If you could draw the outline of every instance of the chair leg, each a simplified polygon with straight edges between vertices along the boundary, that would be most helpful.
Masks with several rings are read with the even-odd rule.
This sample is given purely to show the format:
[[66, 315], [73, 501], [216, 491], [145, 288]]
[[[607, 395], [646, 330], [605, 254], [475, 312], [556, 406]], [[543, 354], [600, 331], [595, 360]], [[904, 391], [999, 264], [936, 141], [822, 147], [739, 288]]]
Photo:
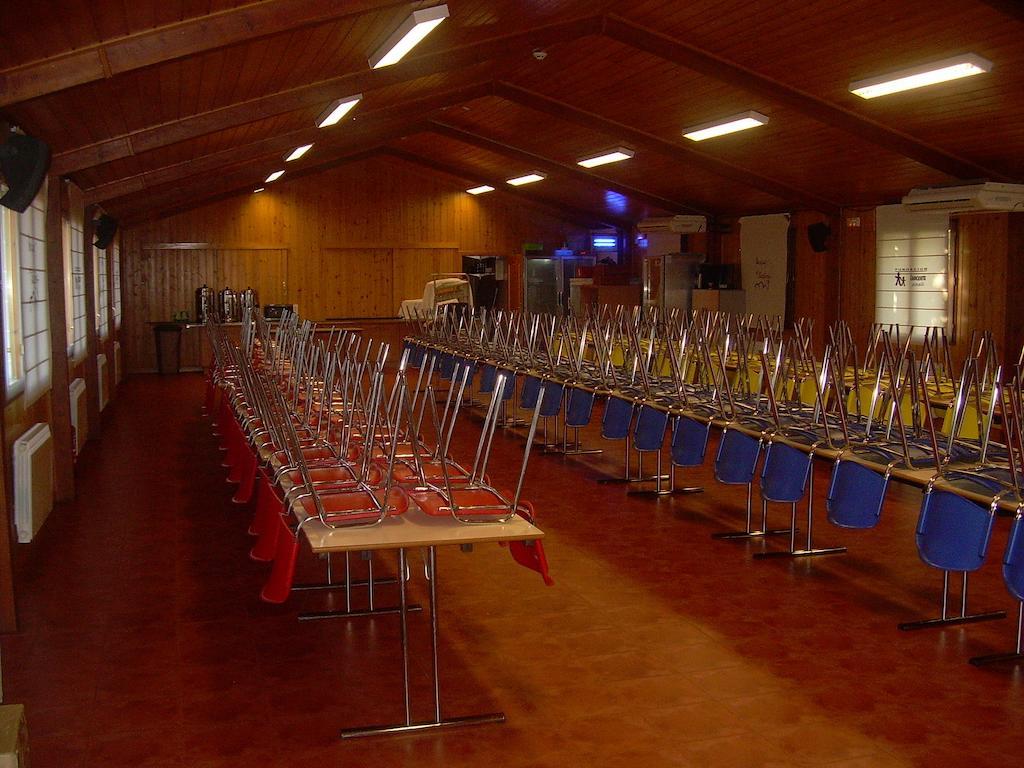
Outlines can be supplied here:
[[677, 465], [671, 462], [669, 474], [671, 492], [674, 494], [685, 494], [704, 493], [704, 487], [700, 486], [685, 486], [680, 488], [676, 486], [676, 475]]
[[766, 529], [766, 508], [762, 508], [762, 526], [760, 530], [753, 530], [752, 513], [752, 483], [746, 483], [746, 524], [744, 530], [713, 533], [710, 538], [717, 540], [726, 540], [756, 538], [772, 535], [790, 534], [791, 529]]
[[583, 447], [579, 439], [579, 426], [572, 426], [574, 436], [571, 443], [567, 443], [567, 434], [568, 430], [563, 424], [563, 436], [562, 453], [565, 455], [573, 455], [596, 454], [602, 453], [604, 449], [592, 448], [588, 449]]
[[957, 625], [1006, 618], [1006, 611], [995, 611], [972, 614], [967, 614], [968, 581], [969, 573], [963, 571], [962, 578], [961, 609], [958, 616], [948, 616], [949, 582], [949, 571], [943, 571], [943, 590], [941, 610], [941, 616], [937, 618], [900, 623], [897, 628], [904, 631], [910, 631], [940, 626]]
[[[653, 479], [655, 482], [655, 489], [628, 490], [627, 495], [644, 496], [662, 496], [671, 495], [673, 492], [671, 485], [667, 488], [663, 486], [663, 480], [672, 480], [672, 475], [662, 475], [662, 457], [660, 449], [656, 454], [656, 472], [653, 478], [644, 478], [644, 480], [649, 480]], [[640, 459], [644, 455], [640, 452]]]
[[845, 553], [847, 550], [846, 546], [817, 548], [813, 547], [813, 498], [814, 488], [813, 469], [812, 467], [808, 488], [807, 513], [807, 522], [805, 546], [802, 550], [796, 548], [796, 503], [793, 504], [792, 513], [792, 527], [789, 551], [775, 551], [755, 553], [753, 559], [767, 559], [785, 557], [807, 557]]
[[1024, 658], [1024, 616], [1024, 602], [1018, 602], [1018, 614], [1016, 634], [1016, 646], [1014, 652], [1003, 653], [974, 657], [968, 661], [973, 665], [979, 667], [985, 666], [989, 664], [1007, 661], [1018, 660]]

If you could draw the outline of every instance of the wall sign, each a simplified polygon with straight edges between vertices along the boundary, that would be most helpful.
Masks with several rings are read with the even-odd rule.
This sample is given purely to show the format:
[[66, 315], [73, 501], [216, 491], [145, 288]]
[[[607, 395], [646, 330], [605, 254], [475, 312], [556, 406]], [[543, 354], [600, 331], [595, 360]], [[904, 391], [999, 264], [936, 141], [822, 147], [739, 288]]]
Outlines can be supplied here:
[[925, 327], [940, 327], [948, 330], [950, 318], [949, 305], [949, 223], [947, 214], [906, 211], [900, 204], [877, 208], [876, 293], [875, 321], [879, 323], [915, 327], [915, 336], [922, 335]]

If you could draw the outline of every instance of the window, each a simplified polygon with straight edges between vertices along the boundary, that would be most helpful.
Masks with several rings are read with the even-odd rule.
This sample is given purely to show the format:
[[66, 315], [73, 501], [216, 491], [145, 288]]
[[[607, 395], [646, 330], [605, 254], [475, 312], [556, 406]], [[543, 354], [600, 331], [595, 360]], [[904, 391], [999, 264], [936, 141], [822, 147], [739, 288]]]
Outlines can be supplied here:
[[108, 260], [108, 251], [94, 248], [94, 304], [96, 308], [96, 324], [97, 336], [101, 341], [105, 341], [109, 335], [108, 300], [109, 295], [107, 282]]
[[65, 303], [67, 314], [67, 329], [68, 355], [74, 362], [78, 362], [84, 358], [86, 350], [86, 312], [84, 272], [84, 212], [81, 207], [73, 205], [70, 216], [64, 220], [65, 278]]
[[116, 237], [114, 242], [110, 248], [110, 266], [112, 274], [111, 276], [113, 285], [112, 294], [112, 298], [114, 322], [114, 327], [115, 331], [120, 330], [122, 317], [121, 274], [120, 251], [118, 239]]
[[5, 347], [7, 370], [7, 390], [9, 395], [23, 392], [29, 405], [50, 388], [50, 341], [47, 290], [45, 225], [46, 211], [46, 189], [45, 184], [28, 209], [20, 215], [3, 208], [0, 221], [4, 276]]
[[947, 214], [909, 211], [899, 205], [877, 207], [876, 311], [875, 321], [885, 325], [915, 326], [914, 337], [921, 337], [926, 327], [939, 327], [948, 332], [951, 314], [949, 310], [949, 223]]
[[20, 300], [17, 249], [18, 239], [17, 214], [9, 209], [0, 207], [0, 249], [2, 253], [3, 287], [3, 310], [6, 390], [9, 396], [19, 391], [23, 375], [20, 322]]

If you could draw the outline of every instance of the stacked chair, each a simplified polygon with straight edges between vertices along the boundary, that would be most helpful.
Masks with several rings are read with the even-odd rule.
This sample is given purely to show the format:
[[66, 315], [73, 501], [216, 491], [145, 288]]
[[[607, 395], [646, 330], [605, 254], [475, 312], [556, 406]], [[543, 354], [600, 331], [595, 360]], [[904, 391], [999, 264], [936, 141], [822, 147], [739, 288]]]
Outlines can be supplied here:
[[[352, 614], [352, 586], [368, 586], [369, 612], [374, 612], [373, 586], [390, 580], [374, 579], [373, 562], [367, 552], [368, 579], [352, 580], [350, 556], [345, 554], [345, 579], [334, 581], [330, 556], [325, 584], [297, 585], [294, 581], [302, 531], [310, 524], [339, 528], [382, 525], [391, 517], [407, 514], [414, 505], [419, 513], [448, 516], [462, 524], [508, 521], [515, 514], [533, 520], [533, 506], [521, 497], [531, 447], [527, 444], [514, 494], [504, 494], [489, 484], [486, 471], [499, 413], [510, 381], [499, 374], [471, 469], [451, 458], [452, 437], [472, 379], [473, 364], [452, 354], [406, 345], [393, 372], [388, 369], [390, 348], [339, 329], [319, 330], [312, 324], [288, 313], [274, 326], [249, 311], [244, 314], [240, 341], [234, 342], [213, 316], [206, 325], [215, 360], [207, 377], [206, 410], [215, 416], [230, 482], [238, 484], [234, 499], [241, 504], [253, 499], [254, 513], [248, 531], [257, 538], [249, 556], [272, 564], [260, 598], [271, 603], [283, 603], [293, 591], [305, 589], [345, 589], [347, 616]], [[515, 560], [540, 572], [547, 583], [551, 582], [540, 541], [512, 545]], [[535, 432], [545, 398], [540, 394], [532, 414], [531, 433]], [[337, 613], [304, 614], [303, 618], [316, 618]], [[432, 440], [426, 439], [424, 423], [430, 426]]]
[[[554, 441], [543, 439], [547, 451], [555, 449], [561, 429], [561, 452], [583, 454], [579, 431], [600, 417], [601, 437], [624, 445], [623, 472], [599, 482], [628, 484], [632, 493], [661, 496], [702, 489], [676, 486], [676, 470], [704, 465], [711, 431], [718, 433], [713, 465], [716, 481], [745, 488], [745, 525], [714, 536], [723, 539], [759, 539], [775, 534], [789, 536], [788, 548], [755, 553], [754, 558], [805, 557], [846, 552], [846, 547], [819, 547], [814, 544], [814, 458], [824, 458], [832, 463], [825, 503], [827, 519], [835, 527], [854, 531], [878, 526], [892, 481], [912, 482], [924, 490], [915, 540], [923, 562], [945, 574], [940, 617], [901, 624], [904, 629], [967, 623], [1003, 615], [1003, 611], [968, 612], [968, 575], [985, 563], [990, 538], [999, 516], [1015, 516], [1003, 564], [1006, 586], [1019, 601], [1024, 593], [1024, 535], [1021, 531], [1022, 496], [1018, 484], [1022, 466], [1020, 361], [1006, 377], [990, 334], [973, 333], [965, 362], [956, 369], [944, 329], [874, 325], [861, 351], [850, 328], [841, 321], [824, 330], [824, 354], [815, 355], [814, 326], [804, 320], [785, 330], [780, 319], [712, 312], [662, 312], [655, 308], [599, 307], [582, 316], [544, 316], [505, 311], [468, 316], [442, 310], [435, 317], [421, 320], [406, 344], [421, 357], [440, 350], [481, 369], [479, 395], [519, 382], [519, 404], [533, 411], [557, 391], [560, 407], [546, 407], [542, 414], [553, 422]], [[769, 509], [775, 504], [789, 506], [789, 527], [769, 528]], [[956, 572], [961, 574], [960, 611], [950, 609], [950, 581]], [[1019, 626], [1015, 652], [992, 659], [1020, 658], [1023, 626]], [[492, 421], [489, 409], [484, 423], [515, 427], [510, 417]], [[760, 491], [760, 521], [754, 515], [754, 486]], [[537, 421], [532, 419], [527, 437], [533, 443]], [[644, 474], [645, 459], [654, 465], [653, 475]], [[514, 403], [515, 384], [503, 397]], [[662, 474], [666, 448], [670, 471]], [[806, 514], [800, 519], [797, 506], [806, 503]]]

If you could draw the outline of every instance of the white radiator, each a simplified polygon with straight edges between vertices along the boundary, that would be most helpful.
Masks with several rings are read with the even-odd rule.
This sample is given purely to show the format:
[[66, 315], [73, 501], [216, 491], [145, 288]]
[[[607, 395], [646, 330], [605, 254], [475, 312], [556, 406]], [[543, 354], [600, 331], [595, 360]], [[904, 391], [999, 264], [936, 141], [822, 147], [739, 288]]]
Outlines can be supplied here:
[[115, 385], [120, 383], [123, 377], [122, 354], [120, 342], [114, 340], [114, 369], [115, 375], [114, 379]]
[[73, 441], [74, 455], [77, 457], [86, 440], [88, 428], [88, 419], [86, 394], [86, 384], [84, 379], [80, 377], [71, 382], [70, 389], [70, 401], [71, 419], [73, 430]]
[[53, 446], [49, 424], [39, 422], [14, 442], [14, 475], [15, 517], [18, 541], [24, 543], [31, 541], [41, 527], [53, 507]]
[[100, 352], [97, 357], [98, 392], [99, 394], [99, 409], [102, 411], [107, 405], [109, 400], [108, 391], [109, 387], [108, 378], [108, 369], [107, 356]]

